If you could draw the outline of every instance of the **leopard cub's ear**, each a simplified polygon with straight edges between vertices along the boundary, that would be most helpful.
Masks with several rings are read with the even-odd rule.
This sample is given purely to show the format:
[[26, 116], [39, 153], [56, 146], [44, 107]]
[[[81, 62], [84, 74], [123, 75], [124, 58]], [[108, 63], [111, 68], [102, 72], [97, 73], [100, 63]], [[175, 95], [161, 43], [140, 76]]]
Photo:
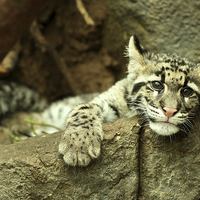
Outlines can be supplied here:
[[133, 58], [137, 59], [138, 56], [143, 56], [144, 53], [146, 53], [146, 51], [141, 45], [139, 41], [139, 40], [135, 34], [133, 37], [132, 35], [129, 41], [128, 49], [129, 57], [135, 59]]
[[128, 72], [130, 73], [133, 72], [133, 73], [136, 72], [145, 64], [144, 59], [144, 55], [147, 51], [141, 46], [139, 41], [136, 35], [135, 35], [130, 38], [128, 47], [127, 48], [127, 54], [129, 58]]

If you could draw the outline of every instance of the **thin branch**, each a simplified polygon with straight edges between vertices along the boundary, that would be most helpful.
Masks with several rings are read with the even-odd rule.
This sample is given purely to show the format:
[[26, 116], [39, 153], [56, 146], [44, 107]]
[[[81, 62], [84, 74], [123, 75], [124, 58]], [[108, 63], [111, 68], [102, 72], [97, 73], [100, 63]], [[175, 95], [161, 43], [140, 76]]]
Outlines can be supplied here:
[[95, 23], [94, 23], [93, 19], [92, 19], [87, 11], [84, 6], [82, 2], [82, 0], [76, 0], [76, 5], [79, 11], [83, 17], [86, 23], [86, 24], [94, 26]]
[[9, 136], [16, 142], [18, 142], [22, 140], [23, 139], [18, 138], [20, 137], [14, 136], [14, 135], [10, 133]]
[[30, 120], [25, 120], [25, 122], [30, 124], [33, 125], [37, 125], [41, 126], [50, 127], [54, 128], [60, 131], [62, 131], [62, 129], [60, 129], [60, 128], [50, 124], [42, 123], [37, 122]]

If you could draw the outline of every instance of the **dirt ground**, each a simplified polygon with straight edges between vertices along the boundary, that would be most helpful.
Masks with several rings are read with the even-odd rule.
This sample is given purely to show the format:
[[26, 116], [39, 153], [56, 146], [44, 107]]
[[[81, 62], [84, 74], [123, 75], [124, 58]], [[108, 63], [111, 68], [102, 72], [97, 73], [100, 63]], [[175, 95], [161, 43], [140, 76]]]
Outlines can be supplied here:
[[109, 12], [106, 8], [103, 0], [86, 0], [82, 1], [85, 8], [89, 15], [94, 20], [94, 25], [87, 24], [77, 7], [75, 0], [58, 0], [51, 4], [38, 16], [36, 26], [46, 43], [44, 45], [41, 41], [38, 35], [34, 32], [33, 28], [26, 32], [21, 39], [20, 43], [21, 47], [21, 51], [19, 55], [19, 59], [15, 68], [10, 74], [8, 78], [26, 85], [32, 88], [48, 98], [51, 102], [52, 101], [65, 96], [98, 91], [104, 91], [116, 82], [116, 74], [121, 73], [121, 64], [116, 55], [112, 56], [109, 53], [104, 41], [105, 33], [104, 28]]

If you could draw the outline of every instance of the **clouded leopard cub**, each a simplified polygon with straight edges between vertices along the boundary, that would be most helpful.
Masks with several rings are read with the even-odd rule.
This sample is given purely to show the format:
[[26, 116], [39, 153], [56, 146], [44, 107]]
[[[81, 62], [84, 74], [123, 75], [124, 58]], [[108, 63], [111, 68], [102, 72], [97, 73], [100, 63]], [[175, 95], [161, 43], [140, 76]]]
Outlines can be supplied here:
[[[194, 63], [185, 58], [180, 57], [175, 54], [154, 54], [145, 50], [140, 44], [136, 36], [130, 38], [129, 44], [127, 50], [127, 54], [129, 58], [128, 71], [128, 76], [124, 79], [118, 82], [108, 90], [86, 103], [75, 106], [73, 110], [67, 105], [70, 101], [76, 104], [83, 99], [79, 97], [71, 98], [53, 104], [40, 114], [47, 123], [54, 123], [55, 125], [66, 118], [65, 126], [59, 147], [59, 151], [63, 156], [65, 162], [70, 165], [77, 165], [84, 166], [88, 165], [93, 158], [97, 158], [100, 154], [101, 145], [104, 135], [102, 128], [102, 123], [107, 122], [112, 122], [121, 117], [131, 117], [139, 114], [142, 118], [156, 134], [163, 135], [171, 135], [181, 131], [188, 131], [192, 126], [190, 119], [194, 116], [197, 111], [199, 106], [200, 90], [200, 67]], [[88, 96], [84, 96], [84, 102], [89, 101]]]

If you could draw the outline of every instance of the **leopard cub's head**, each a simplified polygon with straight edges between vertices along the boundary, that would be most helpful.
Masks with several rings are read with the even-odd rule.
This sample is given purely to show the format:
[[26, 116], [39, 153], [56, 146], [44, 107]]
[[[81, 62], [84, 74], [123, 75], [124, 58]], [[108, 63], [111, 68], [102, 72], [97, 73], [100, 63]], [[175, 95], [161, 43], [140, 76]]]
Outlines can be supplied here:
[[140, 44], [136, 36], [130, 38], [128, 49], [129, 63], [128, 67], [129, 93], [130, 94], [129, 98], [132, 106], [131, 108], [137, 111], [149, 125], [150, 128], [159, 135], [171, 135], [180, 131], [188, 132], [192, 127], [191, 120], [197, 112], [200, 102], [200, 66], [186, 59], [175, 54], [154, 54], [145, 50]]

